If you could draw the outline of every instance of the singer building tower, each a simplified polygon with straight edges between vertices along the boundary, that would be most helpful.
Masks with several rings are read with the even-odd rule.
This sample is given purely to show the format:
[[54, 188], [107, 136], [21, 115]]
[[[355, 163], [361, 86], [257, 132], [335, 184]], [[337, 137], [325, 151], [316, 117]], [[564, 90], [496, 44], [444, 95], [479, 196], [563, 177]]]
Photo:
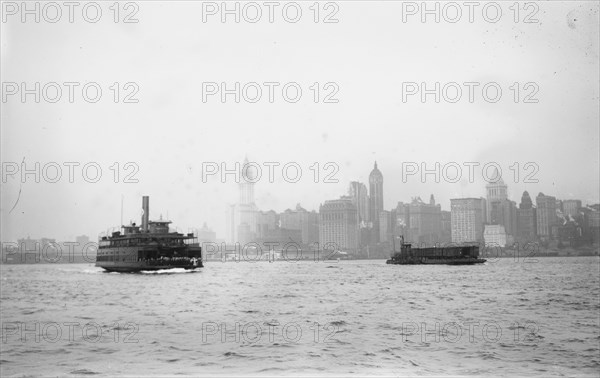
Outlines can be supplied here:
[[378, 168], [375, 161], [374, 167], [369, 176], [369, 203], [370, 219], [373, 224], [372, 236], [371, 240], [376, 243], [380, 241], [380, 214], [383, 209], [383, 176], [381, 172]]

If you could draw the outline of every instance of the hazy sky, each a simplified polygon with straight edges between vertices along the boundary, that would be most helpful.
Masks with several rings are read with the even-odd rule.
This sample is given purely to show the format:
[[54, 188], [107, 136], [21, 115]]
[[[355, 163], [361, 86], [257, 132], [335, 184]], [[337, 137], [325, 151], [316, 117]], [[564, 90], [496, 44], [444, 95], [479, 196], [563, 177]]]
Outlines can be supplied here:
[[[256, 186], [256, 201], [259, 209], [282, 211], [301, 203], [305, 208], [318, 210], [318, 204], [346, 193], [350, 180], [367, 181], [375, 159], [384, 176], [384, 203], [387, 210], [418, 195], [427, 201], [431, 192], [447, 211], [450, 198], [486, 195], [480, 167], [490, 161], [501, 165], [511, 198], [518, 202], [524, 189], [534, 197], [541, 191], [562, 199], [577, 198], [588, 204], [599, 202], [599, 2], [537, 2], [536, 23], [521, 22], [534, 8], [521, 10], [516, 24], [510, 2], [502, 3], [503, 15], [497, 23], [486, 22], [477, 7], [472, 24], [465, 13], [457, 23], [434, 22], [432, 16], [422, 24], [419, 13], [403, 22], [403, 3], [388, 1], [337, 1], [336, 23], [313, 22], [312, 2], [299, 2], [303, 12], [299, 23], [287, 23], [280, 14], [284, 3], [275, 9], [273, 24], [265, 12], [258, 23], [221, 21], [219, 13], [203, 21], [202, 2], [138, 2], [137, 23], [114, 23], [111, 2], [102, 3], [102, 17], [98, 23], [85, 22], [78, 7], [70, 24], [65, 7], [59, 22], [21, 22], [20, 15], [7, 15], [1, 29], [3, 98], [1, 106], [2, 163], [26, 161], [28, 168], [53, 162], [62, 166], [62, 177], [57, 183], [37, 182], [31, 174], [23, 184], [19, 173], [2, 183], [2, 241], [26, 236], [71, 239], [83, 233], [95, 239], [102, 230], [119, 225], [122, 195], [124, 199], [124, 221], [139, 220], [142, 195], [150, 195], [151, 218], [168, 215], [182, 230], [206, 223], [224, 238], [226, 204], [237, 201], [237, 186], [231, 175], [224, 184], [217, 176], [202, 183], [202, 162], [226, 163], [230, 169], [245, 156], [258, 163], [279, 162], [273, 184], [264, 176]], [[202, 82], [249, 83], [280, 82], [273, 104], [265, 93], [258, 103], [234, 102], [231, 95], [224, 104], [217, 95], [203, 102]], [[479, 82], [472, 104], [465, 93], [458, 103], [435, 102], [431, 94], [423, 104], [417, 94], [403, 103], [402, 89], [405, 82], [422, 83]], [[418, 175], [402, 180], [403, 162], [426, 162], [431, 169], [435, 162], [477, 162], [474, 184], [467, 181], [467, 168], [463, 166], [463, 179], [457, 183], [435, 182], [431, 174], [423, 184]], [[66, 85], [59, 102], [34, 101], [34, 96], [7, 95], [7, 83], [42, 83], [80, 82], [70, 104]], [[282, 98], [280, 88], [287, 82], [298, 82], [303, 92], [298, 103], [288, 103]], [[304, 172], [297, 184], [282, 180], [281, 165], [296, 161]], [[504, 92], [497, 103], [487, 103], [481, 95], [481, 87], [488, 82], [497, 82]], [[97, 82], [103, 93], [98, 103], [86, 103], [80, 89], [87, 82]], [[102, 177], [94, 184], [83, 180], [81, 166], [92, 161], [102, 167]], [[337, 183], [323, 183], [327, 161], [338, 165]], [[337, 84], [336, 103], [322, 103], [327, 81]], [[137, 164], [136, 183], [123, 183], [127, 161]], [[122, 87], [130, 81], [138, 85], [137, 103], [123, 103], [123, 97], [133, 89]], [[540, 170], [533, 176], [539, 183], [524, 183], [527, 162], [535, 163]], [[536, 86], [538, 103], [523, 103], [523, 98]], [[78, 162], [73, 183], [69, 183], [67, 162]], [[320, 82], [320, 102], [314, 103], [310, 86]], [[520, 101], [515, 104], [510, 86], [520, 82]], [[111, 86], [120, 82], [120, 101], [114, 104]], [[320, 183], [314, 183], [311, 165], [320, 163]], [[521, 175], [515, 184], [511, 166], [518, 161]], [[120, 163], [119, 183], [114, 183], [114, 162]], [[334, 9], [321, 4], [320, 20]], [[121, 9], [120, 19], [135, 9]]]

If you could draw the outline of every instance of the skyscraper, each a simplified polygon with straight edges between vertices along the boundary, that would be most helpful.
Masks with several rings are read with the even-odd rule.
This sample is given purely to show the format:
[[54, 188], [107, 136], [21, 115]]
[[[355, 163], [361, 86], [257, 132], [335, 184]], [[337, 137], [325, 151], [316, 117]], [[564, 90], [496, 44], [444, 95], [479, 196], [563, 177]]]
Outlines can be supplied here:
[[391, 212], [386, 210], [382, 210], [379, 215], [379, 231], [380, 229], [379, 237], [379, 241], [383, 243], [386, 242], [390, 242], [392, 239], [392, 234], [393, 232], [392, 227]]
[[320, 206], [319, 213], [319, 236], [320, 248], [327, 248], [327, 243], [332, 243], [342, 251], [357, 252], [358, 248], [358, 216], [356, 207], [348, 196], [335, 200], [329, 200]]
[[370, 221], [369, 215], [369, 198], [366, 185], [360, 182], [356, 181], [351, 181], [349, 188], [349, 195], [357, 208], [358, 213], [359, 217], [359, 222], [366, 223]]
[[240, 168], [241, 170], [240, 174], [239, 193], [239, 204], [246, 205], [250, 205], [255, 203], [254, 195], [254, 187], [257, 176], [256, 168], [249, 164], [247, 157], [246, 157], [243, 164]]
[[442, 223], [441, 214], [441, 207], [438, 203], [436, 206], [434, 196], [432, 194], [428, 203], [423, 202], [420, 197], [413, 198], [413, 199], [409, 206], [409, 226], [410, 224], [409, 240], [420, 245], [425, 245], [430, 246], [440, 241], [441, 227]]
[[319, 241], [319, 215], [314, 211], [310, 212], [300, 206], [298, 203], [295, 210], [288, 209], [284, 212], [280, 214], [281, 228], [301, 231], [301, 240], [303, 244], [308, 245]]
[[556, 214], [556, 198], [552, 196], [547, 196], [540, 192], [536, 198], [536, 203], [537, 207], [536, 211], [537, 233], [539, 237], [549, 239], [552, 235], [552, 226], [558, 223], [558, 218]]
[[441, 227], [440, 242], [442, 243], [446, 243], [451, 242], [451, 235], [452, 231], [451, 224], [451, 212], [449, 211], [441, 211]]
[[515, 202], [507, 199], [501, 200], [492, 200], [487, 206], [490, 217], [488, 223], [492, 225], [503, 225], [506, 233], [509, 236], [508, 241], [516, 234], [517, 224], [517, 208]]
[[537, 241], [536, 210], [534, 207], [530, 196], [528, 192], [524, 190], [521, 200], [521, 202], [517, 211], [517, 229], [516, 238], [518, 242], [522, 244]]
[[497, 169], [495, 169], [494, 176], [494, 180], [486, 185], [487, 198], [486, 211], [486, 222], [492, 225], [503, 225], [509, 242], [513, 239], [517, 231], [517, 220], [516, 203], [508, 199], [508, 187], [504, 182]]
[[395, 211], [396, 220], [395, 224], [398, 235], [402, 235], [406, 241], [410, 241], [410, 215], [409, 204], [407, 204], [402, 202], [398, 202]]
[[462, 198], [458, 199], [451, 199], [451, 214], [452, 242], [456, 243], [475, 242], [479, 242], [483, 240], [483, 228], [485, 216], [485, 199], [481, 198]]
[[380, 229], [379, 225], [380, 221], [379, 222], [380, 213], [383, 209], [383, 175], [379, 170], [375, 161], [374, 167], [369, 176], [369, 205], [370, 219], [373, 224], [373, 237], [372, 241], [376, 243], [379, 242]]
[[267, 239], [267, 236], [273, 234], [273, 231], [279, 228], [280, 217], [273, 209], [268, 211], [258, 211], [256, 217], [257, 221], [256, 232], [256, 237], [263, 240]]
[[370, 222], [369, 203], [369, 198], [366, 185], [357, 181], [351, 181], [349, 189], [349, 196], [354, 204], [357, 208], [359, 225], [358, 242], [359, 247], [368, 245], [371, 239], [369, 233], [372, 227], [372, 223]]
[[564, 200], [562, 204], [563, 208], [563, 212], [565, 216], [568, 216], [575, 217], [579, 215], [579, 210], [582, 206], [582, 204], [581, 200]]
[[238, 203], [231, 205], [227, 208], [227, 222], [226, 226], [227, 242], [232, 243], [237, 242], [244, 244], [251, 242], [257, 237], [257, 225], [258, 209], [255, 203], [254, 194], [254, 187], [257, 177], [257, 173], [254, 167], [250, 165], [246, 157], [243, 164], [240, 167], [240, 181], [238, 185], [239, 195]]
[[588, 209], [587, 224], [587, 228], [588, 228], [594, 242], [594, 243], [598, 243], [600, 239], [600, 210], [598, 210], [600, 206], [597, 204], [595, 205], [585, 207]]
[[500, 174], [496, 168], [493, 177], [493, 181], [489, 182], [486, 186], [487, 198], [487, 209], [486, 218], [487, 222], [491, 222], [491, 212], [492, 208], [491, 203], [497, 201], [502, 201], [508, 199], [508, 193], [507, 186], [504, 182]]

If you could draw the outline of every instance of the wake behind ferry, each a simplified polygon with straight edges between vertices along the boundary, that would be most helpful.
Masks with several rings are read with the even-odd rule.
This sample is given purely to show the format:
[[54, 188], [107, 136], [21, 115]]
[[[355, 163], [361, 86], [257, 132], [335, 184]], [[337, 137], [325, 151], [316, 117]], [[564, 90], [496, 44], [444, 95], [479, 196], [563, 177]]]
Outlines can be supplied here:
[[113, 232], [111, 236], [100, 237], [96, 262], [95, 266], [100, 267], [108, 271], [121, 272], [128, 272], [151, 271], [176, 268], [193, 269], [203, 267], [201, 249], [195, 236], [191, 232], [186, 235], [176, 232], [169, 232], [170, 221], [165, 220], [149, 221], [149, 196], [143, 196], [142, 201], [143, 212], [141, 227], [133, 223], [127, 226], [122, 225], [122, 231]]

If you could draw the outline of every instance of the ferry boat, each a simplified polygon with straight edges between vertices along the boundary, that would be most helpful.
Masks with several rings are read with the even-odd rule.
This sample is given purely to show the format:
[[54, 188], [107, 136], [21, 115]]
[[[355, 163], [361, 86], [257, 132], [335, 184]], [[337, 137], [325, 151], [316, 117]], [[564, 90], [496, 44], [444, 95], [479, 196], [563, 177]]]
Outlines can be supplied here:
[[386, 261], [386, 264], [413, 265], [421, 264], [456, 265], [470, 265], [483, 263], [487, 260], [479, 258], [479, 245], [474, 245], [437, 247], [415, 248], [409, 243], [404, 243], [404, 239], [402, 236], [401, 241], [401, 247], [400, 251], [394, 251], [390, 259]]
[[143, 196], [142, 201], [143, 212], [141, 227], [133, 223], [121, 226], [122, 231], [113, 232], [111, 236], [100, 236], [95, 267], [96, 266], [112, 272], [129, 272], [152, 271], [176, 268], [193, 269], [203, 266], [202, 261], [201, 248], [196, 237], [191, 233], [185, 234], [169, 231], [170, 221], [165, 220], [149, 221], [149, 196]]

